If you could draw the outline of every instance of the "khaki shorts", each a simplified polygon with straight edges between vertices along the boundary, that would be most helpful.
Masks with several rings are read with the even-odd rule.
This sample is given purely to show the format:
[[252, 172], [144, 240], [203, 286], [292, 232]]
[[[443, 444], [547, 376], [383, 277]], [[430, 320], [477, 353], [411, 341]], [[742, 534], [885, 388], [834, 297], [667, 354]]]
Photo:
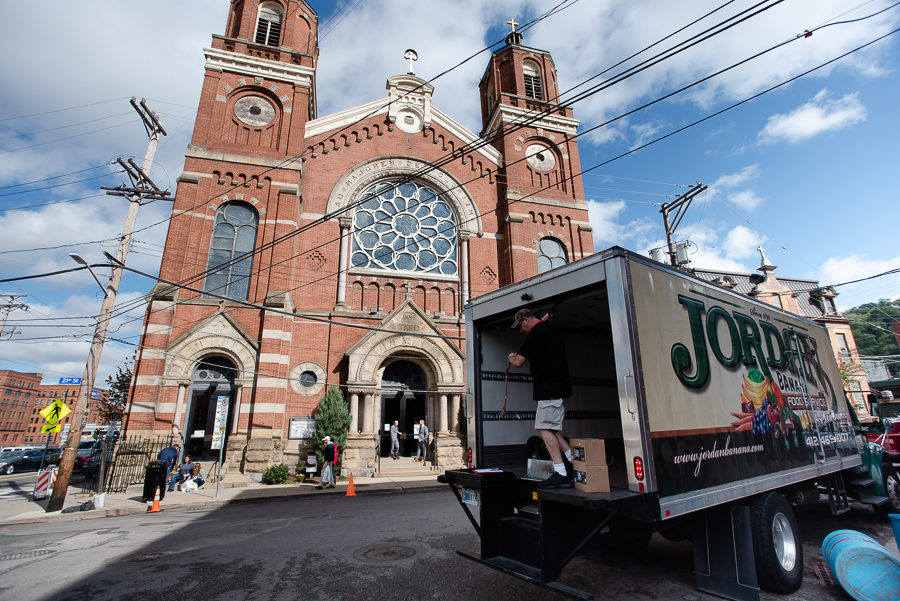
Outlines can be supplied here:
[[534, 426], [536, 430], [552, 430], [561, 431], [565, 416], [564, 399], [547, 400], [539, 401], [538, 400]]

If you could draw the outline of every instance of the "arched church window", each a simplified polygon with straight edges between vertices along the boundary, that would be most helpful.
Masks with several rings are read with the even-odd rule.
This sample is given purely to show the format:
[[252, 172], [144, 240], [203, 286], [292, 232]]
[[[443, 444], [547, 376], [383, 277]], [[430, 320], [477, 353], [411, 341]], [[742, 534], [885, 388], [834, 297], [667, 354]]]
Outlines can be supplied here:
[[539, 100], [543, 100], [543, 89], [539, 66], [532, 62], [526, 61], [523, 66], [525, 89], [525, 96]]
[[409, 182], [400, 184], [381, 182], [370, 187], [361, 197], [362, 202], [356, 207], [354, 214], [351, 257], [351, 267], [453, 276], [458, 274], [457, 243], [457, 221], [450, 204], [434, 191], [420, 184]]
[[568, 262], [566, 247], [557, 239], [550, 237], [544, 237], [538, 243], [538, 273], [542, 273], [565, 264]]
[[280, 38], [282, 18], [282, 12], [280, 6], [270, 3], [266, 3], [261, 6], [259, 10], [255, 39], [256, 44], [263, 44], [278, 47]]
[[258, 216], [256, 210], [248, 204], [241, 202], [223, 204], [216, 213], [207, 266], [208, 273], [203, 291], [240, 300], [247, 300], [258, 222]]

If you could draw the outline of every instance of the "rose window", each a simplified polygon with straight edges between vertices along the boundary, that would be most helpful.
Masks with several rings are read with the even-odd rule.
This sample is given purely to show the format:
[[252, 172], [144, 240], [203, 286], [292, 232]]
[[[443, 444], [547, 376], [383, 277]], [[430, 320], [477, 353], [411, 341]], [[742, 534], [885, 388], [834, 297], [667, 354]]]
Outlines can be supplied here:
[[455, 216], [448, 203], [429, 188], [413, 183], [395, 184], [383, 182], [370, 187], [363, 195], [354, 215], [354, 229], [352, 237], [351, 266], [357, 268], [369, 268], [456, 276], [458, 270]]

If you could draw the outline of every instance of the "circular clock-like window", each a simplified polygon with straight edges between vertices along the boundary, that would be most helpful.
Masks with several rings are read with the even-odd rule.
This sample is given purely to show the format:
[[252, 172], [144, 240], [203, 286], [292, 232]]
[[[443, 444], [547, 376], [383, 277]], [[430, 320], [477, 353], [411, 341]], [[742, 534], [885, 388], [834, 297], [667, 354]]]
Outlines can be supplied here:
[[305, 388], [310, 388], [316, 385], [318, 378], [316, 374], [312, 371], [308, 370], [301, 373], [298, 379], [301, 386]]
[[542, 144], [531, 144], [526, 149], [526, 161], [535, 169], [541, 171], [547, 171], [552, 169], [555, 165], [555, 157], [553, 153], [549, 148]]
[[237, 101], [234, 106], [235, 115], [245, 124], [257, 127], [268, 125], [275, 118], [276, 112], [274, 105], [268, 100], [259, 96], [245, 96]]

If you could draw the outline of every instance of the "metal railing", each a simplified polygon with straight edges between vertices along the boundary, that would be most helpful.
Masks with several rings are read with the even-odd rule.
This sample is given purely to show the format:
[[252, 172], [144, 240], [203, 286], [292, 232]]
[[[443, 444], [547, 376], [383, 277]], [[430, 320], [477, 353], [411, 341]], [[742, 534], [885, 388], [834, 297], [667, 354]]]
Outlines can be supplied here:
[[[108, 444], [114, 444], [114, 448], [107, 451], [107, 455], [110, 459], [105, 468], [103, 491], [111, 493], [123, 492], [131, 485], [143, 483], [145, 478], [147, 466], [151, 461], [155, 461], [160, 451], [178, 441], [172, 434], [151, 437], [131, 436], [123, 435], [116, 441], [109, 441]], [[84, 492], [98, 491], [100, 469], [93, 469], [87, 473], [83, 487]]]

